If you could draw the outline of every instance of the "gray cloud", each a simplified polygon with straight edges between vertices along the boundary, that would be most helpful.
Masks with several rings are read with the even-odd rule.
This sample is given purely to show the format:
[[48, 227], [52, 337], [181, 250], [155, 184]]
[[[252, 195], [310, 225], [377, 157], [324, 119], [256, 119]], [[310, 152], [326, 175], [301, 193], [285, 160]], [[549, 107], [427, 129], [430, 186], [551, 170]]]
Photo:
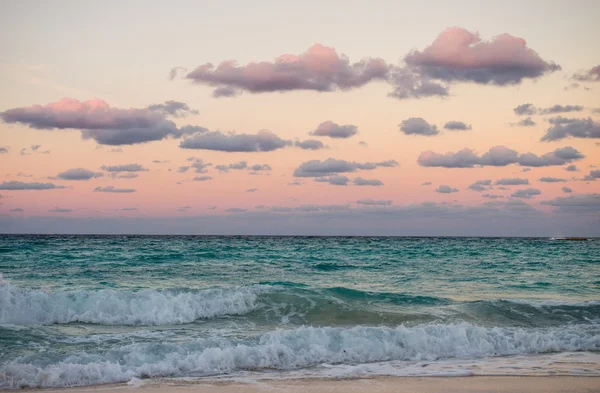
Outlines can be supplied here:
[[534, 105], [530, 103], [525, 103], [527, 104], [523, 104], [519, 105], [513, 109], [514, 113], [520, 116], [525, 115], [532, 115], [536, 114], [537, 110]]
[[313, 139], [306, 139], [308, 140], [300, 141], [295, 141], [293, 145], [302, 149], [311, 150], [317, 150], [326, 148], [326, 147], [323, 142]]
[[564, 197], [557, 197], [551, 200], [542, 201], [541, 204], [555, 207], [558, 212], [565, 213], [579, 213], [600, 212], [600, 194], [595, 193], [593, 194], [583, 194]]
[[528, 189], [521, 189], [514, 192], [511, 196], [516, 198], [529, 199], [534, 196], [536, 195], [540, 195], [541, 193], [542, 192], [538, 189], [530, 188], [526, 188]]
[[596, 65], [598, 66], [593, 67], [590, 69], [585, 71], [581, 71], [573, 75], [573, 79], [584, 82], [596, 82], [600, 81], [600, 65]]
[[453, 188], [447, 185], [440, 185], [435, 191], [435, 192], [442, 193], [451, 193], [458, 192], [459, 190], [455, 188]]
[[496, 146], [489, 149], [490, 150], [479, 157], [474, 151], [466, 148], [455, 153], [450, 152], [443, 154], [436, 153], [431, 151], [422, 152], [418, 159], [419, 165], [426, 167], [464, 168], [471, 168], [477, 165], [486, 166], [504, 166], [518, 162], [518, 152], [503, 146]]
[[263, 130], [255, 134], [224, 134], [219, 131], [210, 132], [203, 134], [198, 134], [184, 139], [180, 144], [180, 148], [195, 149], [213, 150], [227, 152], [264, 152], [276, 150], [291, 145], [291, 141], [281, 139], [269, 130]]
[[64, 180], [89, 180], [93, 178], [97, 178], [103, 176], [103, 174], [99, 172], [95, 172], [87, 169], [81, 168], [72, 168], [58, 174], [57, 178]]
[[273, 170], [271, 166], [267, 164], [256, 164], [249, 166], [246, 161], [239, 161], [241, 162], [232, 163], [228, 165], [216, 165], [215, 168], [222, 172], [227, 172], [230, 170], [248, 170], [256, 172], [264, 171], [268, 171]]
[[225, 212], [234, 213], [244, 213], [248, 211], [247, 209], [241, 208], [229, 208], [225, 210]]
[[518, 178], [504, 178], [496, 180], [494, 184], [497, 185], [511, 186], [516, 185], [526, 185], [530, 184], [528, 179]]
[[332, 138], [350, 138], [358, 133], [357, 127], [354, 125], [339, 125], [331, 121], [327, 121], [320, 123], [314, 131], [310, 132], [310, 135], [317, 136], [326, 136]]
[[184, 173], [188, 171], [191, 167], [192, 166], [180, 166], [177, 170], [178, 173]]
[[24, 212], [25, 210], [21, 208], [13, 208], [15, 209], [11, 209], [8, 211], [13, 212]]
[[564, 168], [566, 172], [567, 171], [572, 172], [577, 172], [578, 170], [577, 166], [572, 164]]
[[259, 189], [255, 188], [250, 188], [252, 189], [247, 189], [246, 192], [253, 193], [257, 191]]
[[64, 186], [56, 185], [52, 183], [48, 183], [30, 182], [31, 183], [16, 181], [6, 181], [0, 184], [0, 190], [43, 190], [60, 189], [65, 188]]
[[346, 56], [337, 54], [335, 49], [316, 44], [300, 55], [285, 54], [270, 62], [266, 61], [239, 66], [235, 61], [224, 61], [216, 67], [209, 63], [199, 66], [184, 77], [198, 84], [203, 84], [217, 88], [213, 96], [225, 96], [232, 95], [237, 89], [253, 93], [300, 90], [310, 90], [322, 92], [340, 90], [346, 90], [362, 86], [373, 80], [386, 80], [390, 68], [382, 59], [366, 59], [351, 64]]
[[572, 189], [568, 187], [564, 186], [560, 189], [565, 193], [572, 193]]
[[354, 185], [359, 186], [383, 186], [384, 184], [383, 182], [377, 179], [365, 179], [361, 177], [358, 177], [353, 180]]
[[55, 207], [54, 209], [48, 210], [48, 212], [59, 213], [67, 213], [72, 212], [72, 209], [68, 209]]
[[191, 109], [186, 103], [181, 102], [172, 100], [168, 100], [161, 104], [154, 104], [147, 107], [148, 110], [162, 114], [164, 116], [183, 117], [187, 116], [191, 114], [196, 114], [200, 113], [195, 109]]
[[524, 168], [520, 171], [525, 173], [527, 172], [530, 172], [531, 170], [531, 168], [530, 168], [526, 167], [528, 168]]
[[340, 160], [332, 158], [323, 161], [317, 160], [313, 160], [302, 163], [298, 168], [296, 168], [293, 174], [296, 177], [325, 177], [340, 173], [347, 173], [354, 172], [358, 170], [372, 170], [378, 167], [394, 167], [399, 165], [396, 161], [391, 160], [373, 163], [369, 162], [365, 163], [349, 162], [344, 160]]
[[212, 178], [214, 177], [204, 175], [206, 176], [197, 176], [193, 178], [193, 181], [206, 181], [214, 179]]
[[526, 153], [520, 155], [518, 161], [519, 165], [524, 166], [537, 167], [562, 165], [584, 158], [585, 156], [573, 147], [569, 146], [562, 148], [558, 148], [553, 151], [540, 156], [538, 156], [530, 152]]
[[137, 191], [135, 189], [125, 188], [117, 188], [113, 186], [108, 186], [104, 187], [97, 187], [92, 191], [95, 192], [118, 193], [132, 193]]
[[420, 185], [424, 186], [427, 186], [432, 185], [432, 182], [425, 182]]
[[208, 171], [208, 167], [212, 166], [212, 163], [208, 163], [201, 159], [193, 157], [191, 157], [187, 159], [189, 160], [187, 161], [192, 162], [191, 167], [194, 168], [195, 173], [207, 173]]
[[591, 170], [588, 175], [585, 176], [583, 180], [588, 181], [595, 181], [596, 179], [600, 179], [600, 170]]
[[499, 195], [486, 193], [481, 195], [483, 196], [482, 197], [490, 199], [501, 199], [505, 197]]
[[83, 102], [69, 98], [64, 98], [59, 101], [42, 106], [38, 105], [11, 109], [0, 113], [0, 118], [7, 123], [21, 123], [35, 129], [76, 129], [81, 130], [83, 139], [94, 139], [98, 144], [111, 145], [125, 145], [142, 143], [159, 140], [169, 137], [178, 138], [186, 134], [207, 131], [201, 127], [189, 126], [178, 128], [172, 121], [168, 120], [162, 115], [147, 109], [128, 109], [112, 108], [105, 102], [101, 100], [91, 100]]
[[430, 124], [422, 118], [417, 118], [413, 117], [405, 120], [399, 125], [400, 131], [407, 135], [418, 135], [431, 136], [439, 134], [439, 131], [435, 125]]
[[540, 109], [539, 112], [541, 114], [554, 114], [559, 113], [576, 112], [583, 111], [584, 107], [579, 105], [560, 105], [558, 104], [551, 107]]
[[364, 141], [359, 141], [358, 144], [362, 147], [368, 147], [368, 143]]
[[559, 116], [549, 120], [552, 125], [547, 130], [546, 134], [540, 139], [543, 141], [553, 141], [562, 139], [567, 137], [582, 138], [600, 138], [600, 124], [590, 118], [584, 119], [566, 118]]
[[317, 182], [325, 182], [331, 184], [329, 185], [347, 186], [349, 179], [348, 177], [341, 175], [334, 175], [336, 174], [324, 177], [318, 177], [314, 179]]
[[566, 182], [567, 180], [561, 178], [551, 177], [543, 177], [538, 180], [541, 182], [555, 183], [558, 182]]
[[9, 151], [8, 147], [6, 147], [0, 146], [0, 154], [7, 154]]
[[127, 172], [125, 173], [113, 173], [113, 178], [122, 179], [128, 179], [137, 178], [139, 174], [131, 172]]
[[30, 146], [32, 151], [34, 151], [34, 152], [38, 150], [41, 146], [42, 145], [36, 144]]
[[299, 186], [304, 184], [299, 180], [295, 180], [293, 181], [288, 183], [289, 186]]
[[394, 90], [388, 94], [388, 96], [399, 99], [417, 98], [417, 99], [435, 96], [441, 97], [445, 97], [449, 95], [449, 90], [448, 86], [433, 80], [429, 77], [421, 73], [418, 67], [411, 66], [391, 67], [389, 82], [394, 86]]
[[152, 163], [159, 164], [164, 164], [169, 162], [170, 161], [162, 160], [153, 160]]
[[449, 121], [444, 125], [444, 129], [451, 130], [461, 131], [462, 130], [471, 130], [472, 126], [465, 123], [461, 121]]
[[392, 201], [390, 200], [375, 200], [368, 198], [370, 199], [362, 199], [357, 201], [356, 203], [361, 205], [372, 206], [388, 206], [392, 205]]
[[490, 189], [492, 181], [490, 179], [487, 179], [483, 180], [479, 180], [473, 183], [468, 186], [468, 189], [475, 191], [482, 191]]
[[212, 96], [215, 98], [224, 97], [233, 97], [241, 94], [242, 92], [239, 90], [235, 90], [237, 89], [227, 86], [220, 86], [222, 87], [217, 87], [213, 92]]
[[515, 123], [510, 123], [510, 126], [513, 127], [532, 127], [536, 125], [537, 123], [534, 121], [533, 121], [531, 117], [527, 117], [527, 118], [521, 120]]
[[176, 211], [183, 212], [185, 212], [189, 210], [190, 208], [191, 210], [191, 206], [187, 205], [185, 206], [183, 206], [177, 207]]
[[109, 172], [139, 172], [148, 171], [148, 169], [147, 169], [142, 166], [138, 164], [121, 164], [123, 165], [101, 166], [102, 171], [103, 170]]
[[122, 153], [123, 151], [123, 149], [121, 148], [112, 148], [108, 150], [109, 152], [114, 153]]
[[135, 208], [126, 208], [128, 207], [119, 209], [121, 211], [136, 211], [139, 209]]

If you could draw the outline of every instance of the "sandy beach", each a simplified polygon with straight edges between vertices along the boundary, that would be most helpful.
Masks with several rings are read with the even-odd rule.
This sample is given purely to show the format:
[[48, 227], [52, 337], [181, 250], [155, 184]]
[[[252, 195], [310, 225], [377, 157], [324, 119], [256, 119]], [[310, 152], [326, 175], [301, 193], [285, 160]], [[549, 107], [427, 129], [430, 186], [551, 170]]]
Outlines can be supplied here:
[[44, 390], [44, 392], [95, 393], [123, 391], [134, 391], [138, 393], [203, 393], [207, 392], [224, 393], [242, 392], [249, 393], [276, 392], [297, 393], [334, 393], [367, 392], [440, 393], [481, 393], [485, 392], [504, 393], [557, 393], [562, 392], [583, 393], [600, 392], [600, 377], [571, 377], [567, 376], [551, 377], [485, 377], [469, 377], [447, 378], [438, 377], [420, 378], [387, 377], [368, 379], [262, 381], [253, 383], [184, 381], [154, 381], [134, 386], [125, 384], [93, 386], [78, 388]]

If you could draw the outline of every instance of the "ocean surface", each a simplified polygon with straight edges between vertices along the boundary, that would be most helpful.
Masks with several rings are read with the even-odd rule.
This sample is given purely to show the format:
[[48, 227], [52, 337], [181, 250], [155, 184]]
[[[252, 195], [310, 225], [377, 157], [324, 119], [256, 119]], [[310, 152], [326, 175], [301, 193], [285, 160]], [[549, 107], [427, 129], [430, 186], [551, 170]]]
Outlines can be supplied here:
[[136, 384], [151, 378], [201, 378], [238, 379], [344, 377], [383, 375], [595, 375], [600, 376], [600, 240], [568, 241], [549, 239], [492, 238], [263, 237], [125, 236], [0, 236], [0, 388], [55, 387], [124, 382]]

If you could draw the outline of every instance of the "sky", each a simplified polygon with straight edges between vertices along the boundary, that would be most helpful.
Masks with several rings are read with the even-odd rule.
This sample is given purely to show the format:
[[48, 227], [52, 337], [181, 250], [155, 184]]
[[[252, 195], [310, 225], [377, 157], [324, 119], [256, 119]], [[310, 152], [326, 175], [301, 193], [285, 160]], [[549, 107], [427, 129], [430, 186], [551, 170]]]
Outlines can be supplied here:
[[91, 233], [477, 236], [600, 236], [600, 51], [597, 46], [599, 1], [454, 1], [329, 1], [226, 1], [202, 3], [192, 1], [148, 2], [37, 2], [25, 0], [0, 3], [0, 233]]

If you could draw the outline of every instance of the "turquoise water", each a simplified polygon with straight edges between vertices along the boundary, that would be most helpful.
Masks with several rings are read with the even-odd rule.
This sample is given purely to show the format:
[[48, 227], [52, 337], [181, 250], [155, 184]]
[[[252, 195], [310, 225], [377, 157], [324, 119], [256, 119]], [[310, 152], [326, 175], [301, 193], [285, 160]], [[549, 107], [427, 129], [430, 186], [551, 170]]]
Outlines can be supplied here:
[[0, 236], [0, 388], [86, 385], [129, 381], [136, 378], [275, 376], [342, 376], [366, 374], [429, 375], [470, 375], [473, 364], [495, 364], [506, 373], [522, 374], [542, 369], [549, 374], [563, 372], [547, 356], [586, 360], [565, 372], [589, 375], [600, 374], [600, 240], [564, 241], [549, 239], [479, 238], [246, 237], [139, 236]]

